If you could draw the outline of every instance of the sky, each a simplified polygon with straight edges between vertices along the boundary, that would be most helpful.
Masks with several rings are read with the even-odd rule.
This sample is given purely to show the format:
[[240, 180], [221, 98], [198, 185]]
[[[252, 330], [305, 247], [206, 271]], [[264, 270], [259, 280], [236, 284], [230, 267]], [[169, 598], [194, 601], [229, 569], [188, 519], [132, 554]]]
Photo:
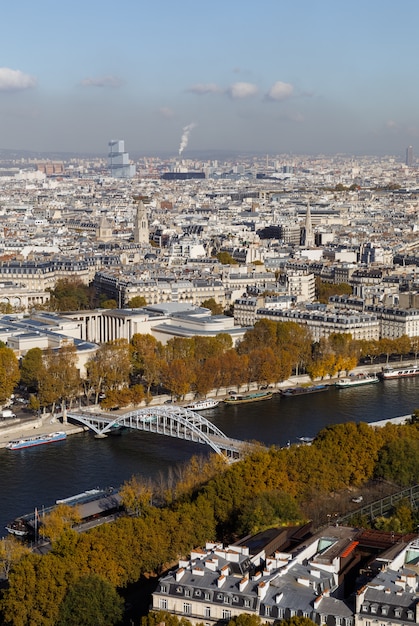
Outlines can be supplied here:
[[74, 0], [65, 3], [49, 0], [5, 2], [1, 8], [0, 71], [0, 149], [107, 154], [110, 139], [124, 139], [127, 152], [152, 155], [162, 153], [187, 158], [198, 151], [233, 151], [269, 154], [404, 154], [408, 144], [419, 150], [419, 4], [418, 0], [257, 0], [213, 0], [209, 2], [193, 0], [112, 0]]

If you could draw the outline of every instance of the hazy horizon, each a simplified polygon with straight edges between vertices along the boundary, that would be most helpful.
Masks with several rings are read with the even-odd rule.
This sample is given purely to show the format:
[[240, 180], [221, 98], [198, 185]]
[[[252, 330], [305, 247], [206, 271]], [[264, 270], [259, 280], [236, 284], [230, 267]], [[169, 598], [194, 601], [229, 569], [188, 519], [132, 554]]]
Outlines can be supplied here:
[[267, 154], [304, 154], [403, 155], [407, 146], [419, 143], [418, 99], [419, 87], [415, 80], [419, 44], [416, 35], [419, 5], [415, 0], [402, 0], [396, 5], [388, 0], [355, 1], [343, 4], [330, 0], [296, 0], [292, 3], [262, 0], [256, 5], [248, 0], [197, 4], [189, 0], [161, 0], [147, 4], [129, 0], [121, 8], [108, 0], [59, 4], [46, 0], [40, 5], [25, 0], [3, 7], [3, 52], [0, 70], [0, 149], [106, 155], [108, 140], [121, 137], [129, 154], [149, 154], [184, 155], [199, 151], [224, 151]]

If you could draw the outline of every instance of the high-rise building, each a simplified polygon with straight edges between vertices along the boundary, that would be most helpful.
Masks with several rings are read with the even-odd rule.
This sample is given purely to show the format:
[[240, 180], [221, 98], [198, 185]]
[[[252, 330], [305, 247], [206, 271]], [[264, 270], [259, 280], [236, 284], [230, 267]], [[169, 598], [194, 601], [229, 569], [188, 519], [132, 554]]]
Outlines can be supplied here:
[[412, 167], [413, 165], [413, 148], [412, 146], [408, 146], [406, 150], [406, 164], [408, 167]]
[[124, 140], [112, 140], [108, 142], [109, 150], [109, 167], [111, 176], [117, 178], [132, 178], [135, 176], [136, 170], [135, 166], [129, 163], [129, 154], [124, 151]]

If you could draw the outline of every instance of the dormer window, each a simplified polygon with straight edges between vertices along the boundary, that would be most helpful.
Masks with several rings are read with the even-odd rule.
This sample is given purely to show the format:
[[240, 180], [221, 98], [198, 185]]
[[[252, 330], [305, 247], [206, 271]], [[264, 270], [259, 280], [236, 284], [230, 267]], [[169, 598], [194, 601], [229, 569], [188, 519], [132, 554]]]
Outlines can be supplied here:
[[367, 603], [363, 603], [361, 607], [362, 611], [364, 612], [368, 612], [369, 610], [369, 604]]
[[409, 620], [413, 620], [414, 618], [414, 612], [411, 610], [407, 610], [407, 617]]
[[400, 618], [401, 616], [402, 611], [401, 608], [398, 607], [394, 609], [394, 613], [396, 618]]
[[389, 606], [387, 605], [382, 605], [381, 607], [381, 611], [382, 615], [388, 615]]
[[372, 614], [376, 614], [377, 612], [378, 607], [377, 604], [371, 604], [370, 610]]

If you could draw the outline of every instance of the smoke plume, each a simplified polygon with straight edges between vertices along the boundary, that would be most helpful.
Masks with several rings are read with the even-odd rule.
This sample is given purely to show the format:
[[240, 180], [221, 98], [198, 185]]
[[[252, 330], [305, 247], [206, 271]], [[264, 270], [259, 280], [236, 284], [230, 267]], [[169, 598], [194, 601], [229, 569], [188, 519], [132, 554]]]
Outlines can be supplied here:
[[192, 123], [183, 127], [183, 133], [181, 139], [179, 150], [179, 156], [180, 156], [186, 147], [188, 143], [189, 139], [189, 135], [192, 129], [195, 128], [196, 124]]

